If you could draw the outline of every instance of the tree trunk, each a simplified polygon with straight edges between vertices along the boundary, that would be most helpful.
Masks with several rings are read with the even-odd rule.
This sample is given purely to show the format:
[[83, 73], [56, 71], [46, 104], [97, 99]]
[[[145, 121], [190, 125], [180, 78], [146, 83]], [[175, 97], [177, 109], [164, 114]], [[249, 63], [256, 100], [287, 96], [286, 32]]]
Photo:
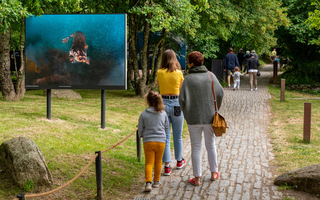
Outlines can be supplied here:
[[[149, 71], [148, 61], [149, 59], [148, 48], [149, 44], [150, 30], [151, 24], [146, 21], [145, 22], [144, 27], [144, 31], [143, 33], [144, 37], [143, 38], [144, 42], [143, 44], [142, 55], [140, 55], [141, 66], [142, 70], [142, 78], [140, 82], [140, 86], [139, 88], [140, 92], [139, 92], [141, 97], [143, 97], [149, 92], [151, 88], [147, 86], [147, 78]], [[149, 13], [147, 16], [147, 19], [149, 19], [153, 16]]]
[[20, 60], [21, 65], [18, 73], [16, 87], [16, 100], [21, 100], [24, 96], [26, 90], [25, 89], [25, 70], [24, 53], [23, 52], [24, 48], [23, 43], [24, 43], [23, 39], [24, 27], [24, 19], [22, 19], [21, 22], [22, 22], [21, 25], [20, 42]]
[[137, 42], [137, 25], [138, 27], [137, 15], [135, 14], [130, 14], [129, 17], [129, 29], [130, 27], [129, 34], [129, 63], [131, 63], [133, 68], [134, 78], [133, 83], [133, 87], [135, 91], [135, 92], [138, 96], [140, 94], [139, 85], [140, 79], [139, 74], [138, 59], [136, 46]]
[[11, 29], [10, 29], [5, 32], [0, 32], [0, 80], [1, 90], [3, 97], [4, 100], [14, 101], [16, 98], [15, 90], [12, 81], [10, 71], [10, 47], [9, 43], [10, 39]]

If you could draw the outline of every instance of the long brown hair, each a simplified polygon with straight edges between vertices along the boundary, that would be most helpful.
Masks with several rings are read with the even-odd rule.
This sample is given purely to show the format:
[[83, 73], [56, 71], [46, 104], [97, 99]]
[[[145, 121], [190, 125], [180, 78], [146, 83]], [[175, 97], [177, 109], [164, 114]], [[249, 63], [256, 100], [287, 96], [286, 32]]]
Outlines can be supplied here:
[[161, 66], [160, 64], [160, 69], [167, 69], [167, 72], [172, 72], [176, 70], [176, 69], [181, 70], [181, 66], [176, 57], [176, 55], [174, 51], [170, 49], [169, 49], [165, 51], [164, 50], [162, 57]]
[[163, 101], [161, 96], [158, 92], [154, 91], [150, 91], [147, 96], [147, 99], [149, 106], [153, 107], [158, 113], [162, 112], [164, 110], [164, 106]]

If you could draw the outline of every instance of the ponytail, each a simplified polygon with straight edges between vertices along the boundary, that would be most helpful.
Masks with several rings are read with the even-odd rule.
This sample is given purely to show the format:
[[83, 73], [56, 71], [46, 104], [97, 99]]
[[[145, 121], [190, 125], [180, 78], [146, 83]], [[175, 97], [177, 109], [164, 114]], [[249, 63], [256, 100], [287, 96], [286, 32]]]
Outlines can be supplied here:
[[147, 101], [149, 102], [149, 106], [153, 107], [155, 110], [155, 111], [159, 113], [163, 111], [164, 110], [164, 106], [163, 101], [161, 96], [158, 92], [154, 91], [150, 91], [147, 96]]

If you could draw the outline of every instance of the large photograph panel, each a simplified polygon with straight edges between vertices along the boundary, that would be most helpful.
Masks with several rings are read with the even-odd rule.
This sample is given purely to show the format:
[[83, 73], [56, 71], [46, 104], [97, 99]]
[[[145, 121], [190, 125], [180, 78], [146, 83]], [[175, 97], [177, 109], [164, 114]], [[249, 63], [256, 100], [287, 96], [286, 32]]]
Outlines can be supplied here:
[[126, 89], [126, 14], [94, 14], [84, 15], [79, 14], [75, 15], [43, 15], [40, 17], [26, 17], [26, 89], [59, 89], [63, 88], [84, 89]]

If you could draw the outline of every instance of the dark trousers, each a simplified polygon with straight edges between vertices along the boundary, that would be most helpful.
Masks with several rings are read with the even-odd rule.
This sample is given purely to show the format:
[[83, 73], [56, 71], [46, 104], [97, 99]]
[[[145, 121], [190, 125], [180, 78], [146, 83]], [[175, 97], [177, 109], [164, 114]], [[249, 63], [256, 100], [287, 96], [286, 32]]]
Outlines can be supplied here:
[[239, 69], [242, 70], [242, 68], [243, 60], [239, 60], [239, 66], [240, 64]]

